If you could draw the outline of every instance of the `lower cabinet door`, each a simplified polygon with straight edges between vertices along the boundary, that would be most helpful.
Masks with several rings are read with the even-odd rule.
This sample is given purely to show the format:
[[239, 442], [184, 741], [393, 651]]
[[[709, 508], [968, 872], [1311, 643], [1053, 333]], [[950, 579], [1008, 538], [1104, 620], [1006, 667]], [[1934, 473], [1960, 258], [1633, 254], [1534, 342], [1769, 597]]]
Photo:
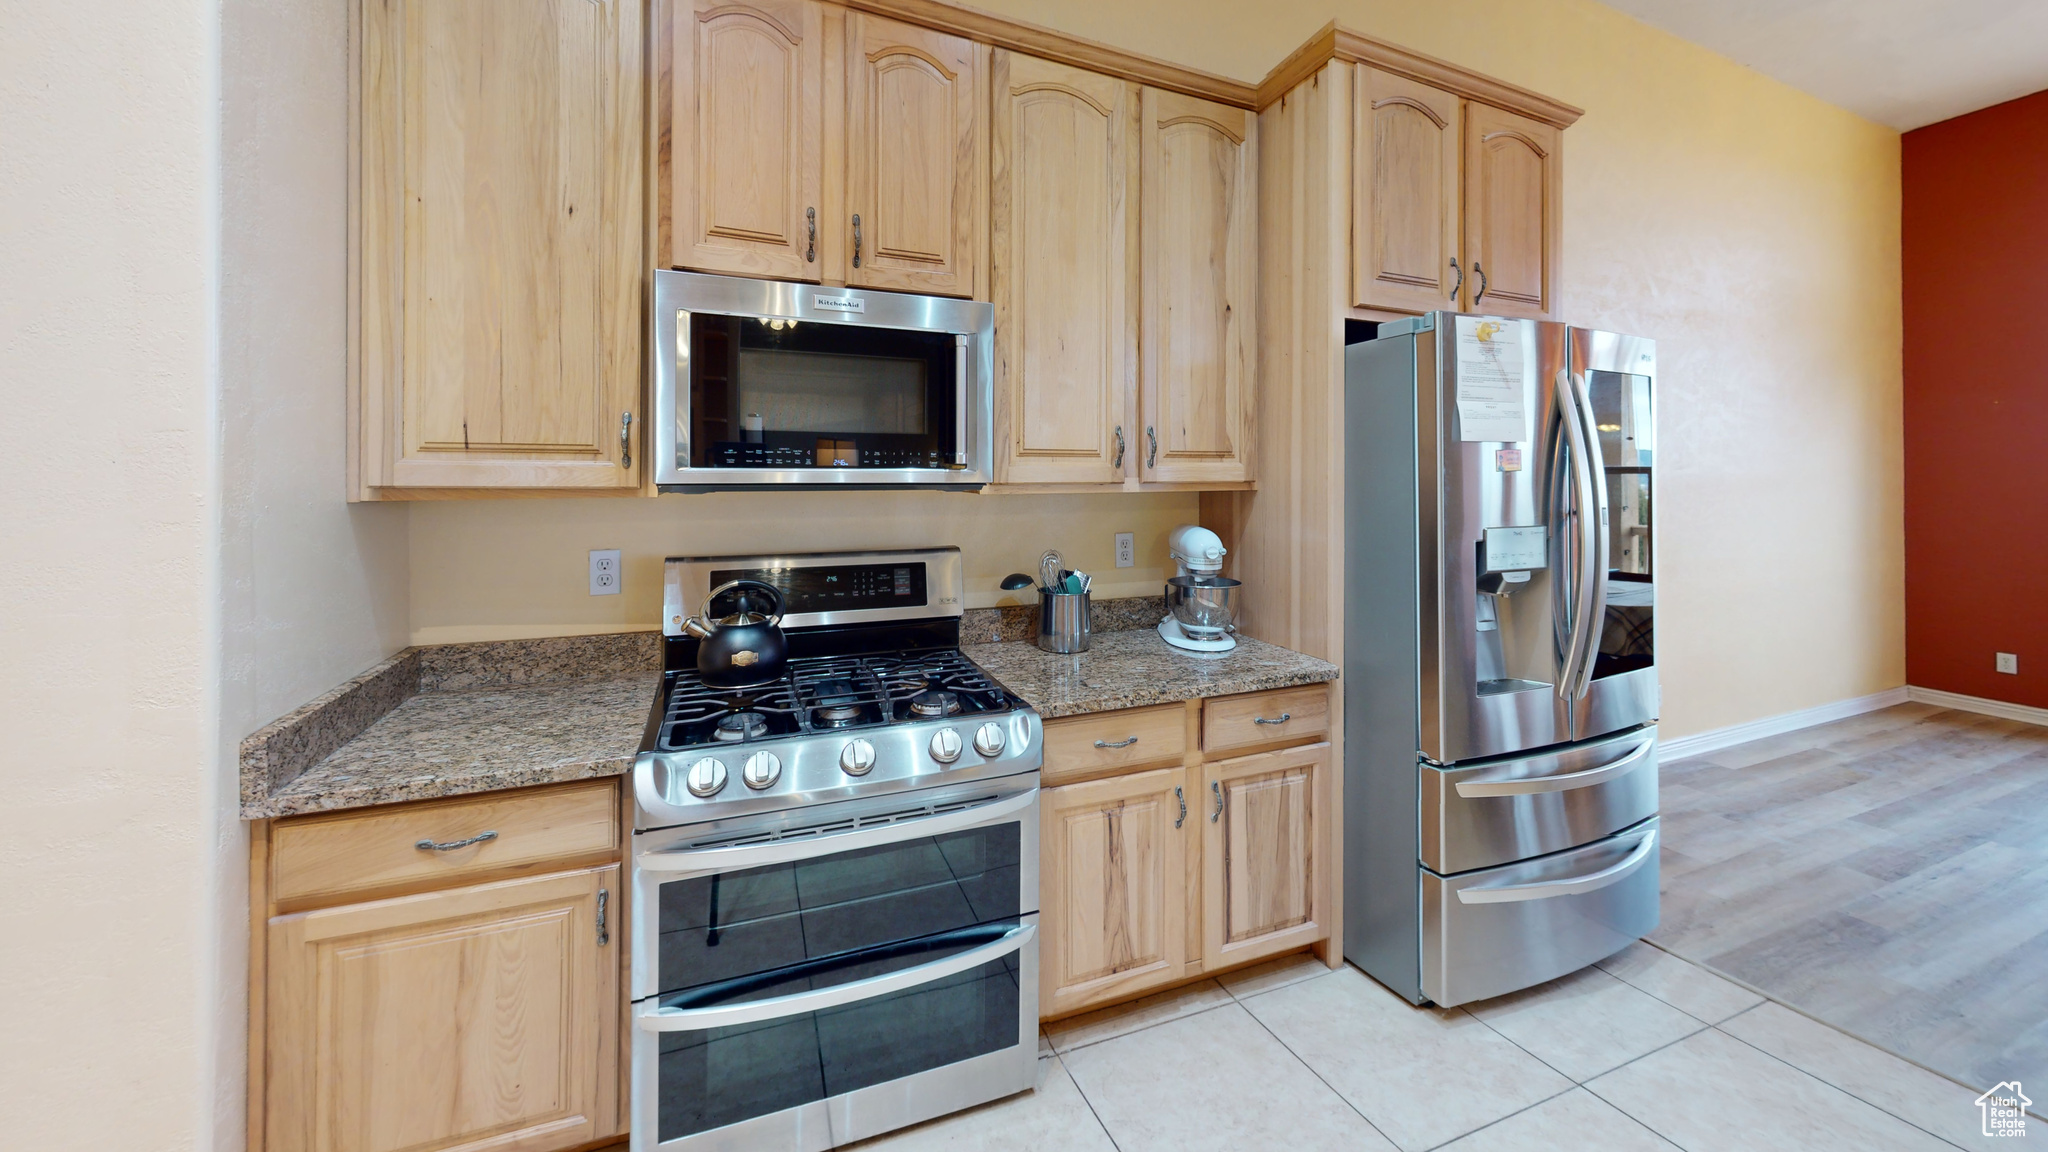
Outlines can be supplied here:
[[1183, 975], [1187, 960], [1185, 840], [1198, 809], [1196, 799], [1186, 793], [1186, 769], [1171, 768], [1043, 790], [1041, 810], [1041, 1014], [1052, 1017], [1094, 1004], [1126, 999], [1146, 988], [1172, 983]]
[[276, 917], [269, 922], [268, 1081], [265, 1152], [483, 1152], [545, 1152], [577, 1146], [616, 1133], [619, 1001], [618, 866], [611, 865]]
[[1325, 852], [1330, 743], [1321, 743], [1205, 764], [1199, 812], [1204, 836], [1204, 968], [1212, 970], [1295, 949], [1322, 938], [1329, 861]]

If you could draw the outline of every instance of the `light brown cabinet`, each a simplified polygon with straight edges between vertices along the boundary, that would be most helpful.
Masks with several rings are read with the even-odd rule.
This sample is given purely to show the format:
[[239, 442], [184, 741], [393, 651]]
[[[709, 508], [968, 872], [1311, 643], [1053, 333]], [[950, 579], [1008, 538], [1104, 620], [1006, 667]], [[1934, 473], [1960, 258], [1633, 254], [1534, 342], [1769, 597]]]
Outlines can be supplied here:
[[1549, 124], [1361, 63], [1355, 77], [1352, 303], [1359, 308], [1417, 313], [1441, 308], [1545, 319], [1554, 318], [1561, 195], [1561, 130]]
[[664, 192], [655, 234], [672, 266], [700, 271], [961, 296], [977, 295], [986, 225], [987, 149], [986, 49], [968, 39], [813, 0], [673, 0], [668, 10], [667, 135], [655, 134]]
[[1217, 969], [1312, 943], [1327, 934], [1322, 924], [1325, 859], [1320, 825], [1331, 809], [1322, 795], [1330, 769], [1330, 744], [1319, 744], [1210, 763], [1204, 766], [1204, 935], [1202, 957], [1206, 968]]
[[[1051, 1018], [1128, 999], [1159, 988], [1317, 943], [1333, 936], [1336, 893], [1329, 820], [1333, 811], [1328, 685], [1317, 685], [1062, 719], [1046, 724], [1041, 812], [1041, 1014]], [[1241, 719], [1299, 713], [1298, 730], [1239, 733]], [[1208, 755], [1207, 744], [1243, 751], [1248, 740], [1264, 749], [1228, 758]], [[1171, 754], [1179, 764], [1159, 767], [1158, 757]]]
[[674, 0], [670, 9], [670, 127], [673, 145], [663, 161], [670, 187], [671, 263], [702, 271], [791, 279], [817, 279], [816, 233], [824, 186], [824, 5], [811, 0]]
[[1174, 767], [1045, 790], [1041, 807], [1041, 1013], [1055, 1016], [1091, 1004], [1126, 998], [1181, 979], [1188, 959], [1185, 928], [1186, 901], [1187, 773]]
[[354, 278], [359, 297], [351, 378], [351, 498], [374, 498], [423, 489], [632, 489], [641, 482], [634, 438], [640, 413], [641, 149], [643, 7], [637, 0], [601, 0], [569, 5], [528, 0], [364, 0], [355, 46], [358, 80]]
[[576, 1147], [617, 1131], [618, 948], [602, 921], [619, 886], [619, 866], [610, 865], [276, 917], [270, 923], [268, 1129], [268, 1151], [372, 1152], [449, 1149], [540, 1152]]
[[1127, 399], [1136, 368], [1138, 241], [1134, 196], [1137, 179], [1138, 88], [1122, 80], [1001, 50], [993, 60], [992, 297], [995, 307], [997, 480], [1005, 483], [1120, 484], [1130, 441]]
[[1142, 301], [1138, 426], [1143, 428], [1144, 448], [1138, 471], [1141, 480], [1163, 482], [1233, 482], [1250, 480], [1250, 410], [1256, 325], [1256, 251], [1257, 213], [1256, 118], [1250, 111], [1147, 87], [1141, 97]]

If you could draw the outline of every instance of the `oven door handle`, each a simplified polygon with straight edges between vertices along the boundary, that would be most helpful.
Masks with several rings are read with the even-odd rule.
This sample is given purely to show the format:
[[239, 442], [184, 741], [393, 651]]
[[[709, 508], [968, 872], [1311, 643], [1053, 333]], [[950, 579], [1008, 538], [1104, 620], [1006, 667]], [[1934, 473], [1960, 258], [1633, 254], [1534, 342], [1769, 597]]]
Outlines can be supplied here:
[[931, 963], [820, 989], [728, 1005], [683, 1009], [641, 1008], [636, 1011], [636, 1027], [653, 1032], [696, 1031], [779, 1019], [870, 999], [926, 984], [985, 964], [1026, 947], [1035, 938], [1036, 924], [1022, 924], [988, 943]]
[[635, 867], [642, 872], [659, 873], [670, 880], [785, 863], [812, 858], [823, 853], [851, 851], [953, 832], [1001, 821], [1031, 808], [1037, 802], [1039, 789], [1034, 788], [994, 802], [943, 814], [897, 820], [868, 829], [739, 846], [644, 853], [635, 857]]

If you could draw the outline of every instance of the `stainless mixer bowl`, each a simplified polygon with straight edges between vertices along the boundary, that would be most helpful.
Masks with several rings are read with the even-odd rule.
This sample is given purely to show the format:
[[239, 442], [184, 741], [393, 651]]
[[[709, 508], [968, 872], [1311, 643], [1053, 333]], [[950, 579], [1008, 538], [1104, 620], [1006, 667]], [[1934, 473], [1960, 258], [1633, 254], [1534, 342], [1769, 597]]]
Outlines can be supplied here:
[[1218, 640], [1234, 628], [1236, 590], [1241, 586], [1241, 581], [1219, 576], [1186, 575], [1171, 577], [1167, 582], [1165, 596], [1169, 612], [1189, 639]]

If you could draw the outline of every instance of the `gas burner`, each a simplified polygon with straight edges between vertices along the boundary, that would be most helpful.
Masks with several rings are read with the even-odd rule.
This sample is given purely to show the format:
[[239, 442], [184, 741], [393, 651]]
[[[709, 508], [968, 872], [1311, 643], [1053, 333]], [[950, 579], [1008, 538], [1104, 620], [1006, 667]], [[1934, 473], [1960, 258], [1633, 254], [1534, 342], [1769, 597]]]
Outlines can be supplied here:
[[723, 716], [717, 721], [713, 735], [714, 740], [722, 742], [737, 742], [760, 737], [768, 731], [767, 718], [758, 712], [740, 711]]
[[961, 709], [960, 699], [952, 692], [940, 689], [926, 689], [913, 696], [910, 701], [910, 710], [913, 715], [927, 718], [957, 714]]

